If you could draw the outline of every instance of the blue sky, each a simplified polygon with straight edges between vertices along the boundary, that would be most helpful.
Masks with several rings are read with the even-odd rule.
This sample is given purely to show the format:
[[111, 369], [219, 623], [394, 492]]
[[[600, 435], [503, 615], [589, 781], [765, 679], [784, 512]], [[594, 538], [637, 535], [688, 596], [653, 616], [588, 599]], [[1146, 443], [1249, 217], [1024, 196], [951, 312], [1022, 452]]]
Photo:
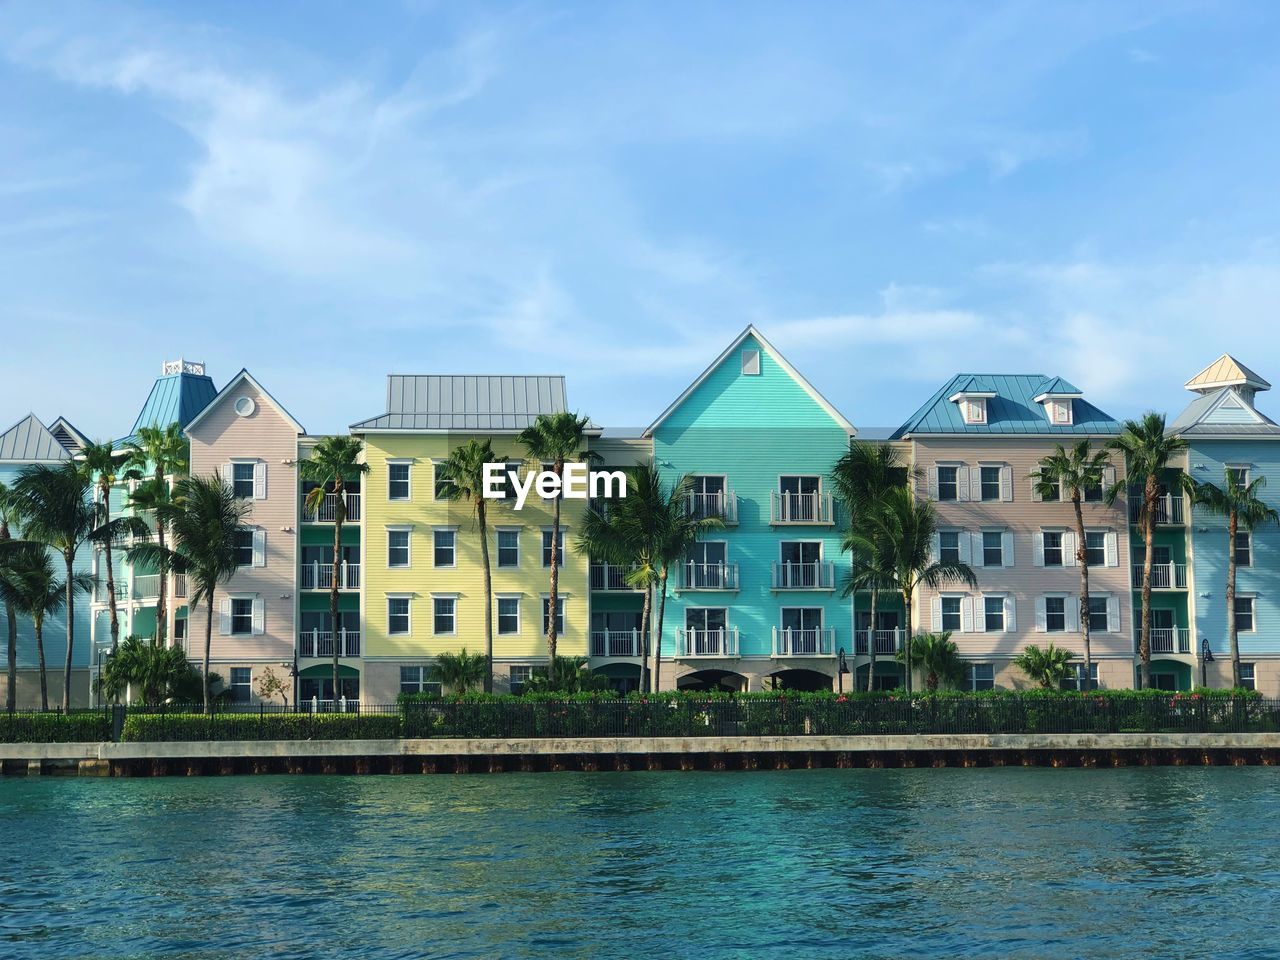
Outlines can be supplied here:
[[95, 437], [125, 432], [163, 358], [205, 359], [219, 386], [245, 365], [316, 433], [381, 412], [385, 373], [566, 373], [572, 403], [601, 423], [634, 426], [651, 421], [748, 321], [757, 325], [858, 426], [897, 424], [954, 371], [1061, 373], [1116, 416], [1183, 406], [1182, 381], [1226, 350], [1280, 384], [1280, 123], [1280, 3], [685, 3], [275, 3], [2, 5], [0, 16], [0, 420], [65, 414]]

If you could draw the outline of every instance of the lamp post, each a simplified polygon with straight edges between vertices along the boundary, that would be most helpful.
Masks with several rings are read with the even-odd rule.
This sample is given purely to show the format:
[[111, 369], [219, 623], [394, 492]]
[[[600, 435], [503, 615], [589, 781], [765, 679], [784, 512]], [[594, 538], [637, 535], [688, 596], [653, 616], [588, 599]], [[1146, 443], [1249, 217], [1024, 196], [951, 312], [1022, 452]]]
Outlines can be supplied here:
[[847, 663], [845, 650], [842, 646], [838, 652], [838, 669], [837, 673], [838, 679], [838, 693], [843, 695], [843, 676], [851, 672]]
[[1201, 657], [1201, 688], [1207, 688], [1207, 663], [1215, 661], [1211, 650], [1208, 638], [1202, 638]]

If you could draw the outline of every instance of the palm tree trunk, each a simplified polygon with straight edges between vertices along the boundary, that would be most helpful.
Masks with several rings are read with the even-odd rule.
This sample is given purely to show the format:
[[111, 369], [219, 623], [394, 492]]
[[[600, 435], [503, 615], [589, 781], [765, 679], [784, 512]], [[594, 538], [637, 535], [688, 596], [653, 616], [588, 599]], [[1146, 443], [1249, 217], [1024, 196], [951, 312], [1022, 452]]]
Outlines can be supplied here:
[[476, 498], [476, 513], [480, 536], [485, 606], [485, 672], [483, 689], [485, 693], [493, 693], [493, 602], [489, 547], [487, 535], [487, 516], [484, 498]]
[[[158, 567], [160, 586], [157, 607], [157, 621], [155, 639], [157, 647], [164, 647], [166, 642], [168, 606], [167, 601], [168, 575], [168, 565], [164, 554], [165, 538], [163, 521], [158, 511], [155, 518], [157, 534], [157, 542], [160, 548], [161, 554]], [[156, 486], [157, 492], [164, 487], [166, 482], [162, 468], [158, 468], [155, 473]]]
[[[113, 657], [118, 650], [119, 636], [119, 626], [117, 602], [115, 592], [112, 546], [109, 537], [104, 544], [104, 555], [107, 571], [107, 586], [111, 643], [110, 653]], [[104, 525], [110, 525], [110, 487], [104, 485], [101, 489], [103, 500], [103, 511]]]
[[1078, 688], [1085, 690], [1091, 689], [1092, 668], [1090, 623], [1089, 616], [1089, 569], [1080, 493], [1077, 488], [1072, 491], [1072, 497], [1076, 523], [1077, 549], [1076, 559], [1081, 571], [1081, 592], [1079, 604], [1079, 615], [1083, 638], [1084, 658], [1084, 676]]
[[48, 711], [47, 672], [43, 641], [43, 622], [42, 617], [36, 616], [33, 620], [37, 651], [39, 672], [41, 703], [41, 711]]
[[905, 632], [904, 647], [905, 681], [905, 689], [909, 695], [912, 691], [912, 663], [911, 658], [912, 636], [912, 621], [911, 602], [912, 592], [909, 587], [904, 587], [903, 591]]
[[660, 691], [661, 648], [663, 637], [663, 625], [667, 592], [668, 568], [664, 565], [660, 580], [660, 593], [657, 612], [654, 648], [654, 662], [653, 685], [655, 693]]
[[876, 660], [876, 650], [875, 646], [876, 634], [876, 622], [878, 607], [878, 588], [873, 587], [871, 591], [870, 612], [870, 627], [868, 633], [868, 646], [869, 658], [867, 681], [867, 692], [871, 693], [874, 689], [874, 684]]
[[[559, 567], [560, 558], [558, 549], [561, 519], [561, 496], [558, 492], [553, 502], [553, 525], [551, 545], [551, 559], [549, 594], [549, 604], [546, 628], [546, 633], [549, 662], [549, 670], [554, 672], [557, 644], [556, 615], [558, 603]], [[557, 460], [555, 464], [556, 475], [561, 476], [563, 472], [563, 461]]]
[[1226, 596], [1227, 616], [1232, 666], [1232, 688], [1239, 688], [1241, 683], [1240, 672], [1240, 658], [1235, 604], [1237, 569], [1235, 546], [1238, 529], [1238, 513], [1233, 510], [1228, 517], [1228, 532], [1229, 536]]
[[206, 619], [206, 632], [203, 659], [203, 707], [206, 714], [210, 713], [210, 665], [211, 643], [214, 591], [211, 585], [207, 595], [207, 605], [208, 615]]
[[333, 654], [332, 663], [333, 704], [336, 710], [340, 695], [340, 658], [339, 603], [339, 586], [343, 572], [342, 565], [341, 533], [345, 515], [344, 484], [340, 474], [334, 483], [335, 501], [335, 516], [332, 573], [330, 596], [331, 629]]
[[70, 709], [71, 683], [71, 671], [73, 658], [74, 638], [74, 574], [73, 570], [74, 560], [74, 553], [65, 556], [66, 574], [66, 587], [67, 643], [64, 677], [63, 704], [64, 711]]
[[646, 693], [651, 691], [651, 680], [650, 657], [651, 653], [650, 632], [652, 605], [652, 584], [646, 584], [643, 602], [641, 623], [642, 665], [641, 690]]
[[1150, 663], [1151, 585], [1153, 554], [1153, 542], [1158, 496], [1158, 486], [1155, 474], [1149, 474], [1146, 479], [1144, 494], [1144, 503], [1143, 528], [1145, 549], [1141, 601], [1141, 616], [1139, 646], [1140, 668], [1140, 686], [1144, 689], [1150, 688]]
[[16, 708], [17, 616], [11, 605], [6, 603], [7, 637], [7, 678], [6, 708], [11, 714]]

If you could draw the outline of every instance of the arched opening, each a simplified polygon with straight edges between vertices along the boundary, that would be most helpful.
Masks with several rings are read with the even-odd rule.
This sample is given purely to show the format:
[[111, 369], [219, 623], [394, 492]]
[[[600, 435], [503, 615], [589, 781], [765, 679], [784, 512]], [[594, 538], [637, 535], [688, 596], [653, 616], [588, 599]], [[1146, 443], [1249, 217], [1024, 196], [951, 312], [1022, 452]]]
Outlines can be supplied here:
[[770, 675], [767, 679], [768, 687], [774, 690], [786, 690], [810, 692], [817, 691], [829, 691], [833, 689], [833, 678], [829, 675], [818, 671], [807, 669], [785, 669]]
[[620, 694], [625, 694], [639, 689], [641, 678], [641, 668], [639, 664], [631, 663], [609, 663], [595, 668], [593, 672], [602, 676], [607, 677], [614, 691]]
[[677, 678], [677, 690], [705, 692], [710, 691], [727, 691], [740, 692], [747, 688], [747, 679], [742, 675], [729, 671], [713, 669], [706, 669], [689, 673]]
[[[904, 686], [904, 670], [903, 665], [891, 660], [878, 660], [875, 665], [874, 690], [881, 691], [894, 690]], [[856, 668], [856, 689], [864, 692], [867, 688], [867, 679], [871, 664], [864, 664]]]
[[[298, 694], [299, 706], [304, 708], [313, 701], [321, 703], [327, 701], [332, 702], [334, 698], [331, 664], [317, 664], [298, 672]], [[342, 663], [339, 668], [340, 689], [339, 698], [344, 697], [349, 701], [358, 701], [360, 694], [360, 677], [358, 669]]]
[[1191, 678], [1192, 672], [1191, 665], [1185, 662], [1168, 659], [1153, 659], [1150, 664], [1151, 688], [1155, 689], [1173, 691], [1185, 691], [1191, 689]]

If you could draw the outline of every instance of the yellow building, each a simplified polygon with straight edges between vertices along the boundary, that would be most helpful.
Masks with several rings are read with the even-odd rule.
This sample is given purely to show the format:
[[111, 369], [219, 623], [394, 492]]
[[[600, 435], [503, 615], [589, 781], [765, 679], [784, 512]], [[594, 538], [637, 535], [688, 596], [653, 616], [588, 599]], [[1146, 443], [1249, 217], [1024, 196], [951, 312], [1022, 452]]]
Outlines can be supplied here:
[[[364, 575], [361, 618], [365, 631], [362, 697], [369, 702], [392, 702], [398, 693], [426, 690], [435, 656], [444, 652], [485, 651], [483, 574], [478, 526], [472, 504], [445, 499], [438, 485], [438, 466], [453, 450], [472, 439], [489, 439], [497, 456], [524, 470], [527, 453], [515, 437], [539, 415], [567, 411], [563, 376], [388, 376], [387, 413], [353, 425], [350, 432], [364, 440], [368, 472], [362, 479], [361, 564]], [[492, 572], [495, 692], [518, 689], [534, 667], [547, 663], [545, 620], [549, 595], [552, 504], [532, 493], [520, 511], [509, 501], [490, 501], [488, 513], [490, 562]], [[560, 585], [561, 617], [557, 653], [568, 656], [586, 656], [589, 618], [588, 559], [573, 546], [586, 508], [584, 500], [562, 500]]]

